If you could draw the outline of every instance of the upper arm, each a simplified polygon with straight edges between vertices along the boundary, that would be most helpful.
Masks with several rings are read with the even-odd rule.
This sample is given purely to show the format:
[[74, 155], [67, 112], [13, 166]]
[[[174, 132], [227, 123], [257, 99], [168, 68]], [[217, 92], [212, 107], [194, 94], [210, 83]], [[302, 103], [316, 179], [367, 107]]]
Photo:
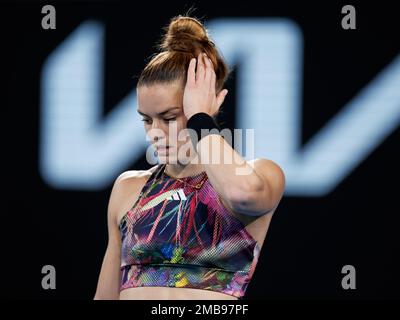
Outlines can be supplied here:
[[98, 281], [96, 292], [94, 299], [119, 299], [120, 273], [120, 255], [121, 241], [119, 227], [117, 223], [117, 217], [124, 199], [124, 180], [126, 176], [126, 171], [118, 176], [114, 183], [109, 199], [107, 211], [108, 242], [101, 269]]

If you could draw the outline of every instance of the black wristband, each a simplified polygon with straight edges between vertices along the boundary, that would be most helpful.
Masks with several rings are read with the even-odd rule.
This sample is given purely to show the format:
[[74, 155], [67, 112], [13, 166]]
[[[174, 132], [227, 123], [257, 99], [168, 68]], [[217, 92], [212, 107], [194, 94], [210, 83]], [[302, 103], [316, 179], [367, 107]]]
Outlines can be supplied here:
[[[210, 134], [220, 134], [219, 131], [221, 130], [220, 127], [213, 118], [213, 117], [208, 114], [204, 112], [199, 112], [190, 117], [187, 122], [187, 128], [193, 130], [189, 130], [190, 137], [195, 148], [196, 148], [197, 142], [201, 140], [204, 137]], [[203, 132], [200, 130], [204, 129]]]

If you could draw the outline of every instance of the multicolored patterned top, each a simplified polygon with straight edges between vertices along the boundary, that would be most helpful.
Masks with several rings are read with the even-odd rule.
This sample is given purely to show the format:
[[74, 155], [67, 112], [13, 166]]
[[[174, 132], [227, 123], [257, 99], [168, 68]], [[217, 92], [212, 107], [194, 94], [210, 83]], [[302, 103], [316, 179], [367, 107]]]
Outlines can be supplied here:
[[193, 176], [176, 179], [164, 173], [165, 164], [158, 164], [142, 189], [137, 201], [122, 219], [119, 226], [122, 240], [121, 257], [121, 291], [127, 288], [149, 286], [188, 288], [210, 290], [230, 295], [242, 299], [255, 270], [260, 252], [260, 248], [257, 242], [245, 228], [243, 223], [229, 212], [225, 207], [211, 184], [205, 171]]

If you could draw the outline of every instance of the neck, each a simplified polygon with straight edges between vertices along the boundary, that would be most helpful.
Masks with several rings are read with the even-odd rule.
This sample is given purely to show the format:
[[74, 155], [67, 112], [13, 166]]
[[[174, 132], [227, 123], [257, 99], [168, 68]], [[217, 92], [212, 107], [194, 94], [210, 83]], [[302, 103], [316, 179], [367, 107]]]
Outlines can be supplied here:
[[[181, 178], [191, 176], [198, 174], [204, 170], [203, 166], [197, 160], [197, 162], [193, 160], [186, 164], [182, 164], [178, 160], [176, 164], [171, 164], [167, 163], [164, 170], [167, 174], [173, 177], [177, 178]], [[198, 160], [197, 156], [193, 158]]]

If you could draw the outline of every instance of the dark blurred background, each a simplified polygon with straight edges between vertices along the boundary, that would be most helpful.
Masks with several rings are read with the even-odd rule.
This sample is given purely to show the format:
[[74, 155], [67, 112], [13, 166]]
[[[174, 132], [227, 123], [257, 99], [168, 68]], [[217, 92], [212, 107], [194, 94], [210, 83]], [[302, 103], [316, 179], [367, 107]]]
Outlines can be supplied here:
[[[3, 82], [3, 140], [6, 146], [2, 176], [5, 208], [2, 221], [1, 294], [4, 298], [93, 299], [107, 240], [106, 216], [108, 200], [114, 180], [123, 171], [152, 167], [146, 160], [144, 128], [135, 112], [135, 78], [145, 65], [170, 18], [195, 7], [192, 14], [205, 22], [221, 51], [234, 69], [226, 87], [229, 91], [220, 120], [226, 128], [255, 128], [255, 157], [269, 158], [277, 162], [286, 172], [287, 190], [273, 218], [247, 298], [291, 298], [374, 299], [399, 298], [399, 189], [398, 185], [400, 102], [400, 10], [391, 2], [367, 3], [336, 1], [317, 2], [283, 1], [166, 1], [65, 1], [35, 2], [10, 1], [1, 3]], [[56, 290], [44, 290], [41, 285], [43, 265], [53, 265], [56, 269]], [[48, 3], [56, 8], [56, 29], [43, 30], [41, 9]], [[344, 290], [341, 285], [344, 265], [354, 265], [356, 272], [356, 290]], [[349, 4], [356, 8], [356, 29], [342, 29], [342, 7]]]

